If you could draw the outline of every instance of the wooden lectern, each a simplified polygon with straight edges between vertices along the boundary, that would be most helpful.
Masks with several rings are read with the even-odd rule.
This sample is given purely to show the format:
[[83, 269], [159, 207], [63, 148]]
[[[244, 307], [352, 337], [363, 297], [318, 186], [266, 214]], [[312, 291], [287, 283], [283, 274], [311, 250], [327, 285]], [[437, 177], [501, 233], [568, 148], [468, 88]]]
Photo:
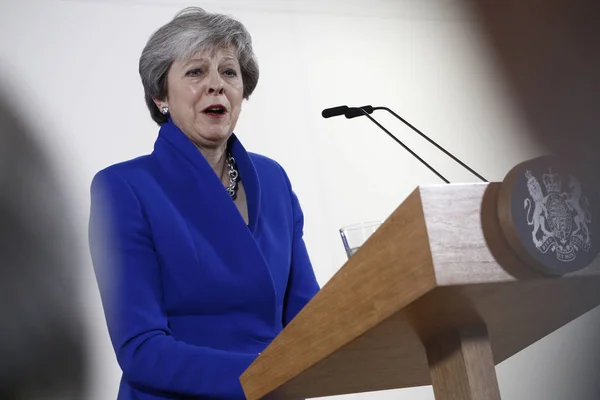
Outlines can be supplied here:
[[[433, 385], [436, 400], [488, 400], [501, 398], [494, 366], [600, 304], [600, 263], [597, 244], [589, 248], [570, 247], [561, 232], [574, 233], [587, 220], [588, 235], [591, 228], [590, 211], [579, 219], [569, 218], [569, 191], [557, 192], [557, 186], [568, 186], [564, 178], [551, 172], [532, 178], [532, 165], [519, 165], [502, 183], [458, 184], [419, 187], [405, 200], [240, 377], [247, 399], [299, 399], [429, 385]], [[543, 258], [527, 257], [526, 248], [520, 248], [518, 232], [511, 234], [517, 215], [509, 209], [512, 204], [527, 216], [524, 226], [532, 239], [532, 246], [546, 240], [539, 257], [556, 258], [560, 239], [577, 259], [561, 260], [572, 272], [548, 273]], [[536, 200], [536, 181], [544, 197]], [[529, 207], [519, 195], [531, 195]], [[537, 215], [532, 208], [535, 203], [543, 209]], [[554, 240], [548, 232], [554, 226]], [[587, 257], [586, 265], [576, 264]], [[568, 257], [566, 249], [559, 257]], [[519, 181], [522, 187], [512, 190]]]

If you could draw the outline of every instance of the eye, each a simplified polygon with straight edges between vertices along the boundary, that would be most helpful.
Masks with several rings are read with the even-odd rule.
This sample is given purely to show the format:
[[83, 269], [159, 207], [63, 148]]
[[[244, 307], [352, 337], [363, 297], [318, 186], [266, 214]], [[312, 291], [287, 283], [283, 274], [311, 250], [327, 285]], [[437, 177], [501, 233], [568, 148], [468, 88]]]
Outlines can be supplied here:
[[224, 72], [225, 75], [229, 77], [233, 77], [237, 76], [237, 71], [234, 69], [226, 69]]
[[202, 74], [202, 70], [199, 68], [195, 68], [190, 70], [186, 73], [186, 77], [187, 76], [195, 77], [198, 76]]

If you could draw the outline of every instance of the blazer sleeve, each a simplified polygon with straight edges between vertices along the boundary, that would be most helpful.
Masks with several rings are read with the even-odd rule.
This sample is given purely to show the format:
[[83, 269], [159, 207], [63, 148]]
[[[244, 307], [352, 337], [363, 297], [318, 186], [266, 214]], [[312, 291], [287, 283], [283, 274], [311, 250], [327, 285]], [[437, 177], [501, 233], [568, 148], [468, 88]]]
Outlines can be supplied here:
[[304, 215], [297, 196], [293, 190], [289, 179], [284, 170], [284, 175], [291, 198], [293, 219], [292, 248], [291, 263], [290, 274], [284, 302], [283, 325], [286, 326], [302, 309], [314, 296], [320, 289], [303, 237], [304, 221]]
[[169, 328], [167, 317], [161, 303], [162, 296], [158, 257], [154, 250], [150, 228], [139, 201], [130, 185], [117, 171], [109, 169], [96, 174], [91, 186], [90, 244], [91, 253], [111, 340], [125, 380], [134, 387], [151, 393], [167, 395], [216, 398], [245, 398], [238, 378], [258, 355], [224, 351], [211, 348], [191, 345], [174, 339]]

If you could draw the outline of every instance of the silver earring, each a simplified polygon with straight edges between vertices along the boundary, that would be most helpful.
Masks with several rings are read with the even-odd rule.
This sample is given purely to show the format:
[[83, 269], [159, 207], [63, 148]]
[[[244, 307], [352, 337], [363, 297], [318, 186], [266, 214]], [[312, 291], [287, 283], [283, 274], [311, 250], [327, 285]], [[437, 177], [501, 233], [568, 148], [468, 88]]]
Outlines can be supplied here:
[[168, 107], [164, 106], [161, 108], [161, 112], [164, 116], [165, 115], [168, 113]]

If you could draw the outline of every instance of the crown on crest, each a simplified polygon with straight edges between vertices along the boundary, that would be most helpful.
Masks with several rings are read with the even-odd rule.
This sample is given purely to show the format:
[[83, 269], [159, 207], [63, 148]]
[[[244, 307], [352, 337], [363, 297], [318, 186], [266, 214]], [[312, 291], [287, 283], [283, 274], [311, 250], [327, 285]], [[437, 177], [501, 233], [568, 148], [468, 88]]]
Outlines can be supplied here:
[[552, 172], [552, 169], [549, 169], [549, 173], [543, 174], [543, 181], [546, 188], [549, 193], [559, 193], [561, 189], [561, 179], [559, 174], [555, 173]]
[[529, 179], [533, 178], [533, 175], [530, 170], [526, 170], [525, 174], [525, 178], [526, 176], [527, 180], [531, 180]]

